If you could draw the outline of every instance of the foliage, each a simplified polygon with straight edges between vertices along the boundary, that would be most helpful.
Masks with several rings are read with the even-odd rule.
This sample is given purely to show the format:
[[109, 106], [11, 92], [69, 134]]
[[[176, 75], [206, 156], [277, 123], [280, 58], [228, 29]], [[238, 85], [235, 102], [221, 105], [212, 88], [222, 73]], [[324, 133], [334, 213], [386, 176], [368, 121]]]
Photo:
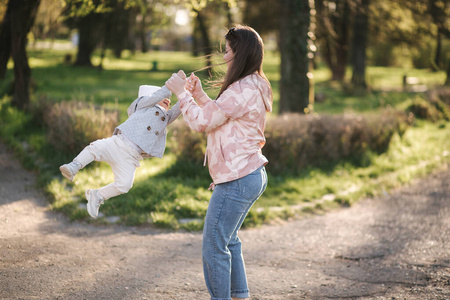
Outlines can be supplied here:
[[180, 3], [193, 10], [198, 12], [205, 8], [210, 2], [219, 2], [226, 3], [231, 7], [236, 7], [238, 1], [234, 0], [176, 0], [174, 1], [176, 4]]
[[267, 141], [262, 153], [271, 161], [267, 168], [272, 172], [279, 173], [290, 171], [297, 172], [308, 166], [321, 166], [342, 160], [360, 161], [368, 151], [381, 153], [386, 151], [394, 134], [402, 136], [412, 120], [406, 114], [393, 110], [386, 110], [375, 114], [365, 115], [346, 114], [338, 115], [313, 115], [285, 114], [268, 120], [266, 130]]
[[[443, 28], [441, 18], [446, 14], [448, 20], [449, 6], [442, 5], [444, 1], [438, 0], [422, 0], [412, 1], [398, 0], [394, 1], [384, 0], [378, 1], [371, 1], [371, 33], [369, 37], [370, 44], [368, 54], [369, 58], [368, 62], [370, 65], [387, 66], [395, 66], [419, 68], [436, 68], [435, 63], [435, 58], [439, 28]], [[448, 55], [450, 46], [447, 40], [443, 39], [441, 52]], [[440, 58], [444, 62], [450, 58], [445, 56]], [[432, 10], [433, 4], [437, 4], [436, 10]]]
[[[408, 107], [407, 110], [412, 113], [417, 117], [415, 118], [423, 119], [435, 122], [442, 120], [450, 121], [450, 105], [448, 104], [449, 100], [450, 89], [438, 89], [436, 90], [432, 90], [428, 92], [428, 97], [427, 99], [417, 96]], [[447, 103], [441, 100], [441, 95], [443, 99], [447, 98]], [[444, 96], [447, 95], [447, 97]]]
[[276, 16], [280, 16], [280, 1], [262, 0], [245, 0], [246, 9], [243, 12], [243, 23], [253, 27], [262, 37], [273, 32], [275, 28], [279, 28], [279, 24], [280, 18]]
[[431, 102], [439, 102], [439, 101], [447, 105], [448, 106], [450, 106], [450, 88], [446, 88], [444, 87], [442, 88], [436, 88], [431, 90], [427, 92], [427, 99]]
[[[73, 154], [58, 151], [48, 143], [42, 115], [56, 102], [63, 102], [72, 99], [109, 110], [119, 109], [122, 120], [126, 115], [126, 109], [137, 93], [139, 84], [151, 84], [162, 85], [169, 76], [178, 69], [195, 70], [201, 62], [185, 53], [164, 52], [130, 55], [118, 59], [107, 53], [103, 72], [88, 68], [77, 68], [63, 64], [63, 55], [67, 52], [54, 50], [38, 51], [30, 51], [30, 64], [33, 68], [34, 84], [33, 99], [34, 105], [31, 114], [19, 111], [9, 105], [9, 98], [5, 97], [0, 103], [0, 136], [22, 161], [24, 165], [37, 171], [39, 186], [46, 192], [51, 203], [50, 208], [63, 213], [73, 220], [84, 220], [98, 224], [107, 223], [106, 218], [90, 219], [86, 211], [84, 194], [85, 188], [97, 188], [113, 181], [113, 175], [108, 164], [94, 162], [77, 175], [74, 182], [69, 182], [62, 177], [58, 169], [61, 164], [73, 159]], [[305, 213], [353, 203], [362, 197], [377, 195], [450, 163], [450, 148], [449, 123], [442, 120], [435, 123], [417, 120], [415, 124], [406, 131], [401, 138], [397, 133], [391, 138], [388, 150], [380, 154], [367, 151], [355, 165], [355, 160], [324, 161], [321, 167], [307, 166], [296, 172], [269, 173], [269, 184], [264, 194], [256, 203], [245, 222], [245, 226], [254, 226], [294, 217]], [[206, 144], [198, 142], [197, 154], [191, 155], [198, 161], [194, 162], [179, 157], [176, 143], [197, 143], [196, 139], [185, 141], [188, 136], [186, 128], [177, 129], [183, 124], [181, 116], [177, 123], [171, 124], [168, 131], [169, 136], [166, 152], [162, 159], [151, 158], [141, 161], [141, 167], [137, 169], [134, 186], [128, 193], [106, 201], [99, 211], [106, 216], [119, 216], [121, 224], [134, 225], [165, 226], [177, 229], [200, 230], [211, 193], [207, 189], [211, 181], [207, 168], [203, 167], [203, 150]], [[360, 113], [379, 112], [390, 106], [399, 110], [405, 110], [416, 94], [401, 91], [401, 78], [404, 70], [392, 68], [369, 68], [369, 78], [375, 87], [385, 90], [397, 89], [397, 92], [375, 91], [361, 95], [348, 95], [334, 82], [327, 80], [329, 74], [327, 69], [319, 68], [314, 71], [317, 94], [323, 95], [321, 102], [314, 105], [319, 116], [333, 114], [338, 119], [343, 114], [355, 116]], [[265, 70], [274, 88], [276, 108], [278, 103], [279, 57], [269, 52], [265, 62]], [[433, 73], [426, 70], [409, 70], [412, 76], [419, 77], [422, 82], [430, 86], [441, 83], [445, 75], [441, 72]], [[449, 92], [440, 91], [431, 93], [429, 97], [438, 97], [444, 102]], [[159, 60], [159, 72], [150, 72], [151, 60]], [[176, 140], [169, 137], [178, 129], [182, 133]], [[266, 166], [270, 170], [273, 160]]]
[[61, 13], [63, 9], [64, 5], [64, 1], [45, 0], [41, 0], [41, 4], [29, 37], [29, 43], [37, 42], [37, 39], [43, 40], [44, 39], [67, 38], [71, 30], [63, 25], [63, 17]]
[[[105, 13], [111, 11], [112, 0], [63, 0], [66, 5], [65, 9], [68, 13], [68, 17], [84, 17], [92, 13]], [[123, 3], [126, 8], [130, 7], [135, 5], [134, 1], [118, 0], [119, 3]]]
[[[341, 160], [348, 159], [355, 161], [360, 161], [368, 151], [379, 153], [386, 151], [394, 134], [403, 135], [407, 128], [412, 123], [413, 117], [401, 112], [390, 109], [380, 113], [365, 115], [348, 114], [338, 115], [316, 115], [286, 114], [269, 118], [265, 129], [266, 143], [263, 149], [263, 153], [269, 160], [268, 170], [273, 173], [296, 172], [308, 166], [321, 166]], [[171, 149], [180, 159], [194, 163], [203, 163], [206, 141], [206, 135], [192, 131], [182, 122], [177, 122], [171, 128]]]
[[180, 160], [187, 161], [200, 164], [203, 163], [203, 159], [205, 154], [206, 146], [206, 137], [205, 133], [196, 132], [191, 130], [183, 120], [177, 120], [170, 126], [171, 136], [170, 140], [171, 150]]
[[22, 134], [26, 134], [26, 128], [31, 125], [31, 116], [23, 111], [19, 111], [11, 106], [9, 97], [3, 97], [0, 103], [0, 119], [1, 117], [0, 136], [4, 139], [6, 139], [8, 143], [13, 141], [16, 147], [17, 145], [17, 141], [15, 141], [14, 137], [21, 136]]
[[118, 124], [118, 111], [109, 111], [95, 106], [91, 103], [72, 101], [64, 101], [53, 105], [49, 109], [44, 111], [43, 116], [43, 120], [45, 120], [46, 128], [47, 141], [57, 149], [63, 151], [71, 153], [76, 153], [80, 151], [91, 142], [111, 135]]

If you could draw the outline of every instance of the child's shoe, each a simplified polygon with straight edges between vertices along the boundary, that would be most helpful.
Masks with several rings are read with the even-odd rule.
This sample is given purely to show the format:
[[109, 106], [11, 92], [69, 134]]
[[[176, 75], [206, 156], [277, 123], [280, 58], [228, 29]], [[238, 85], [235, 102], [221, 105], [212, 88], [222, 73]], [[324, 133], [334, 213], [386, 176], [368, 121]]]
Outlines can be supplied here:
[[73, 181], [74, 177], [78, 172], [80, 169], [80, 165], [74, 161], [70, 162], [72, 163], [62, 165], [59, 169], [64, 177], [71, 181]]
[[88, 201], [87, 206], [87, 210], [89, 214], [92, 218], [97, 218], [99, 210], [100, 205], [104, 203], [104, 199], [99, 195], [98, 190], [93, 190], [89, 189], [85, 191], [85, 196]]

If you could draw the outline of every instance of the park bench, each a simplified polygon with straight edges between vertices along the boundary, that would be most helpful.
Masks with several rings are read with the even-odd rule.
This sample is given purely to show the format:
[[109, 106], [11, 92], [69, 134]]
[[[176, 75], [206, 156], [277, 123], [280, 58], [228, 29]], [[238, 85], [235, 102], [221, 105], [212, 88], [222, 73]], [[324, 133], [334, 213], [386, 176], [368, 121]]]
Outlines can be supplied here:
[[416, 77], [409, 77], [406, 75], [404, 75], [403, 78], [403, 91], [421, 92], [425, 92], [427, 90], [427, 86], [426, 85], [421, 83], [420, 79]]

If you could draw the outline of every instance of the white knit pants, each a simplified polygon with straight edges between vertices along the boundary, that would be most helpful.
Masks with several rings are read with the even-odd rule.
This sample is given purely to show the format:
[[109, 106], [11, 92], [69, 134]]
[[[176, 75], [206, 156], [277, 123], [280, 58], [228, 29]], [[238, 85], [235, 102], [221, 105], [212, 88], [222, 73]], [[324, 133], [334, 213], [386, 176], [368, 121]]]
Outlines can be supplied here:
[[130, 190], [133, 185], [136, 168], [140, 166], [139, 162], [143, 157], [129, 144], [121, 137], [118, 135], [114, 135], [111, 137], [98, 140], [93, 142], [88, 146], [84, 148], [74, 160], [80, 163], [84, 167], [94, 160], [107, 162], [111, 166], [114, 176], [114, 182], [99, 189], [99, 195], [105, 200], [118, 195], [126, 193]]

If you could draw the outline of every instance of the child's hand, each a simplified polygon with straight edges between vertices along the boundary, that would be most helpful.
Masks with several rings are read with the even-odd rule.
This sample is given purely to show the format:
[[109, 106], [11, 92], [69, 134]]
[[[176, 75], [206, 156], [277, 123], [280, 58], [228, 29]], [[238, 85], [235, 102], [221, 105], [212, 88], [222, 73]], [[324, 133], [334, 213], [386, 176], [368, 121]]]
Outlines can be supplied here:
[[186, 75], [183, 70], [179, 70], [177, 74], [180, 78], [185, 79], [186, 79]]
[[167, 80], [165, 84], [168, 89], [178, 97], [181, 94], [186, 91], [185, 90], [186, 76], [182, 70], [180, 70], [177, 74], [173, 73], [171, 77]]

